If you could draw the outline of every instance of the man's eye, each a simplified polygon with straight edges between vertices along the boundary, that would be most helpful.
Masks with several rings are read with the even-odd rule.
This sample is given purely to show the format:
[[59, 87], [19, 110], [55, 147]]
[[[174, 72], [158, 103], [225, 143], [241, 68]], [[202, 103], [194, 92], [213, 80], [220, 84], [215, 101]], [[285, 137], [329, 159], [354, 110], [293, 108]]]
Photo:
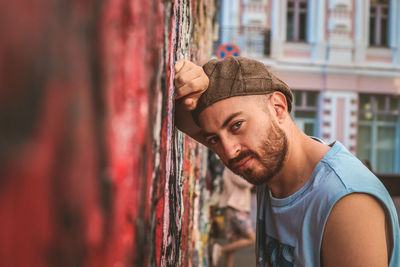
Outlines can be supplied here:
[[239, 129], [242, 125], [243, 122], [241, 121], [237, 121], [239, 122], [235, 122], [232, 126], [231, 129], [234, 130], [235, 130]]
[[207, 143], [210, 145], [215, 145], [218, 141], [218, 137], [210, 137], [212, 138], [207, 139]]

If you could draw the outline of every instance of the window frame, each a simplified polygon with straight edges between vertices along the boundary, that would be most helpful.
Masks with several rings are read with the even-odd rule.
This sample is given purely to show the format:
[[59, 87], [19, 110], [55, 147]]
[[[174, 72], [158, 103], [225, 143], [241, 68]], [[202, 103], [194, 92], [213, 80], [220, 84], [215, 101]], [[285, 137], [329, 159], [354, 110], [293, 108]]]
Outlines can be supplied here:
[[[371, 145], [369, 153], [370, 153], [368, 161], [369, 160], [373, 169], [374, 170], [379, 173], [378, 166], [377, 155], [378, 151], [377, 144], [379, 138], [378, 133], [379, 129], [383, 127], [394, 127], [395, 131], [395, 138], [394, 142], [395, 148], [394, 153], [394, 157], [393, 161], [394, 165], [393, 172], [387, 174], [400, 174], [400, 97], [396, 96], [397, 102], [397, 109], [393, 110], [390, 109], [390, 97], [394, 97], [391, 95], [369, 94], [360, 94], [359, 99], [362, 97], [369, 97], [370, 109], [362, 109], [360, 102], [359, 106], [358, 131], [360, 131], [360, 127], [370, 127], [371, 130], [370, 135], [370, 139], [369, 141]], [[378, 115], [388, 115], [397, 116], [397, 120], [391, 121], [387, 121], [379, 120]], [[385, 97], [384, 104], [385, 105], [384, 109], [377, 109], [378, 102], [376, 99], [383, 96]], [[362, 119], [362, 115], [368, 114], [368, 112], [372, 116], [370, 120]], [[360, 144], [358, 140], [357, 149], [357, 155], [360, 156]], [[365, 160], [364, 158], [359, 160]]]
[[[309, 12], [308, 9], [310, 4], [308, 0], [287, 0], [286, 5], [286, 41], [291, 42], [307, 42], [307, 36], [308, 34], [307, 29]], [[300, 25], [300, 18], [302, 14], [306, 14], [305, 15], [304, 25]], [[289, 23], [289, 12], [293, 13], [293, 19], [292, 23]], [[305, 37], [301, 38], [300, 34], [302, 26], [304, 32], [304, 36]], [[290, 38], [289, 31], [289, 27], [292, 27], [291, 34], [294, 37]], [[304, 8], [300, 6], [303, 3], [307, 4]], [[293, 3], [293, 7], [289, 7], [289, 3]]]
[[[293, 89], [294, 99], [293, 103], [292, 118], [293, 120], [304, 133], [305, 131], [304, 125], [307, 123], [312, 123], [313, 125], [313, 131], [312, 136], [317, 137], [318, 135], [318, 127], [319, 115], [318, 111], [319, 101], [318, 102], [320, 92], [319, 91], [307, 90], [297, 90]], [[315, 112], [315, 117], [313, 118], [308, 118], [296, 116], [297, 111]], [[315, 99], [315, 105], [308, 105], [307, 101], [308, 97], [307, 93], [314, 93], [316, 94]], [[296, 99], [300, 94], [301, 100], [301, 105], [296, 105]]]
[[[370, 1], [369, 12], [369, 19], [368, 28], [369, 34], [368, 43], [370, 47], [389, 47], [390, 29], [390, 13], [391, 1], [387, 0], [387, 3], [373, 3], [373, 1]], [[382, 21], [386, 18], [386, 34], [387, 35], [383, 36], [382, 29]], [[371, 25], [371, 20], [375, 18], [375, 25]], [[383, 14], [383, 10], [387, 7], [387, 14]], [[375, 13], [371, 12], [375, 7]], [[372, 37], [371, 33], [374, 33]]]

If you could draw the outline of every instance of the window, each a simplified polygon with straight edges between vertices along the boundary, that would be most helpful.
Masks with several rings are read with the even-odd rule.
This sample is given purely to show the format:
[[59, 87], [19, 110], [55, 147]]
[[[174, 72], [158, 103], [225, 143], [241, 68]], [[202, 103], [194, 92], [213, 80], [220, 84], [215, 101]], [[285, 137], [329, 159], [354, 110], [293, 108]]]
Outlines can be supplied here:
[[369, 42], [370, 46], [388, 46], [389, 22], [389, 0], [371, 0], [370, 5], [369, 38]]
[[317, 136], [317, 124], [318, 96], [318, 92], [310, 91], [305, 91], [293, 90], [294, 96], [294, 103], [292, 115], [293, 115], [293, 119], [298, 127], [309, 136]]
[[307, 0], [287, 0], [287, 17], [286, 36], [288, 41], [306, 41], [307, 7]]
[[360, 95], [359, 104], [359, 118], [358, 139], [357, 154], [360, 160], [364, 161], [368, 160], [372, 167], [373, 171], [380, 173], [399, 173], [400, 131], [400, 97], [389, 95]]

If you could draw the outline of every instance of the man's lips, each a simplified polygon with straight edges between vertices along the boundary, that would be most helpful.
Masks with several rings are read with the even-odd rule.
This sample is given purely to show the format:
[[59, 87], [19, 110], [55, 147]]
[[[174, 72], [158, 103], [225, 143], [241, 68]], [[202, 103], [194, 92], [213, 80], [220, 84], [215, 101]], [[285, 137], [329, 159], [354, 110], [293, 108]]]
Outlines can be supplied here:
[[233, 164], [232, 165], [233, 169], [235, 169], [240, 172], [241, 172], [248, 168], [253, 158], [252, 156], [248, 156], [238, 161]]

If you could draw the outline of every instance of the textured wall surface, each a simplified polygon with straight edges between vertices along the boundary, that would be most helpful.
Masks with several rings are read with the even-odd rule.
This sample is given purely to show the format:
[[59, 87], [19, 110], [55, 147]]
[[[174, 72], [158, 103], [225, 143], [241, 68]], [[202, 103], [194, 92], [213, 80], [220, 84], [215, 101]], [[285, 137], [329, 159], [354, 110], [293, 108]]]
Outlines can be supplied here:
[[210, 193], [206, 167], [206, 150], [174, 129], [173, 112], [173, 66], [176, 59], [187, 58], [203, 63], [210, 54], [214, 0], [86, 0], [38, 0], [33, 2], [0, 0], [0, 95], [0, 261], [2, 266], [207, 266], [207, 239], [209, 228], [207, 199]]

